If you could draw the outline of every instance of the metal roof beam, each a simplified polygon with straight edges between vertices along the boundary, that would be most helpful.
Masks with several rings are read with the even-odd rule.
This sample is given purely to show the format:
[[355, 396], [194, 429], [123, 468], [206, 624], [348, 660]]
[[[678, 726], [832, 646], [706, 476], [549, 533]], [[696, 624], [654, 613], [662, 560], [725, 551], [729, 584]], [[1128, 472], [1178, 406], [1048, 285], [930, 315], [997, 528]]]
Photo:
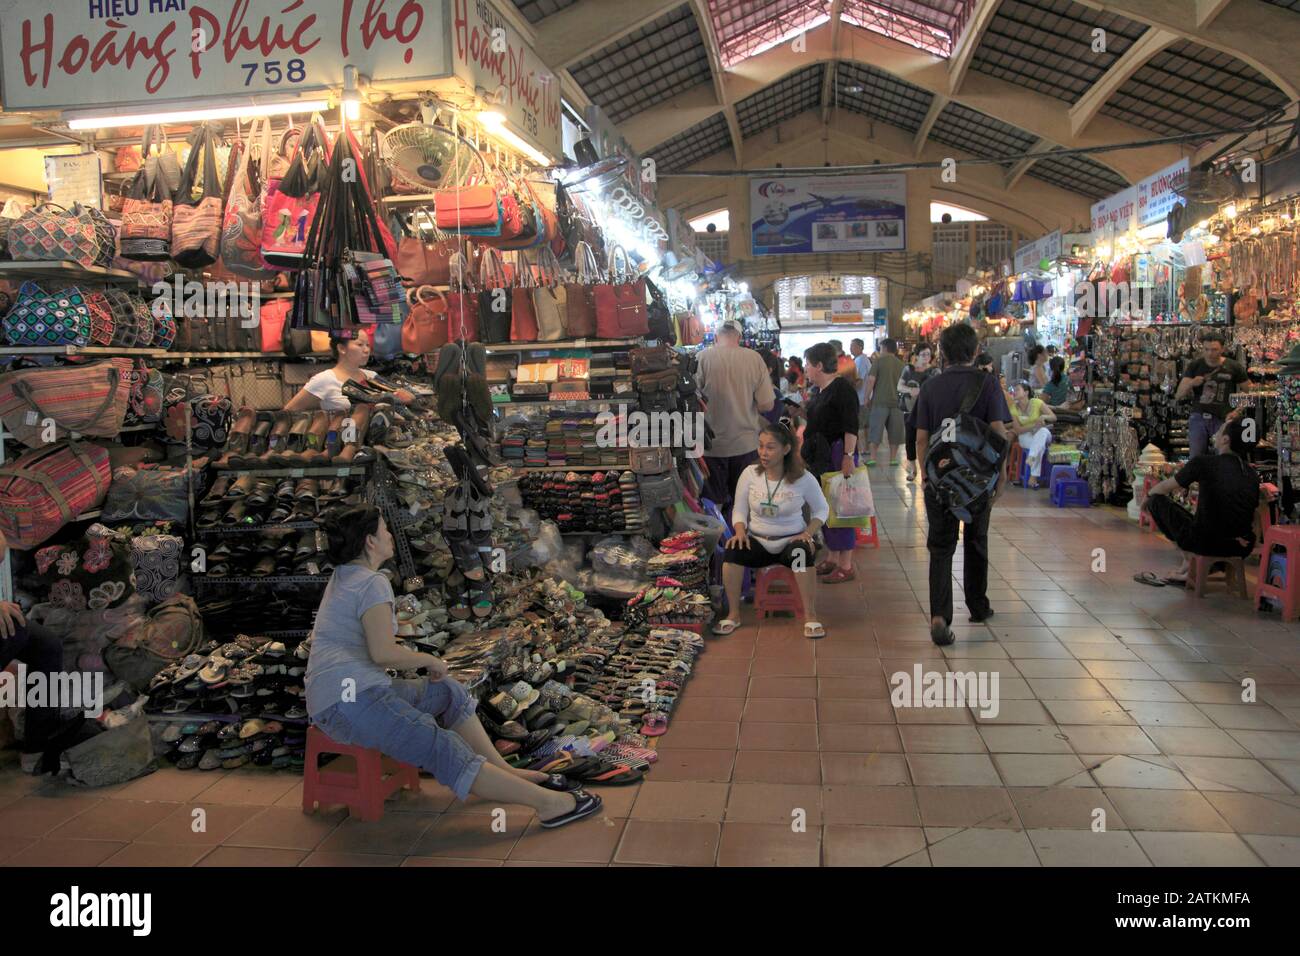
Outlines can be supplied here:
[[735, 99], [729, 98], [720, 53], [720, 48], [707, 0], [689, 0], [706, 48], [716, 99], [725, 116], [732, 142], [735, 161], [738, 167], [743, 164], [743, 139], [735, 107]]
[[915, 156], [919, 157], [925, 148], [934, 125], [938, 118], [950, 101], [946, 96], [935, 94], [925, 117], [915, 134], [913, 142], [913, 151]]
[[[1004, 177], [1004, 188], [1008, 190], [1012, 189], [1038, 160], [1034, 158], [1025, 157], [1014, 164]], [[1041, 152], [1052, 148], [1056, 145], [1041, 138], [1030, 148], [1029, 152], [1034, 153]]]
[[832, 58], [826, 61], [821, 94], [822, 120], [823, 126], [829, 123], [833, 94], [835, 74], [839, 60], [834, 56], [838, 51], [840, 35], [841, 17], [843, 6], [843, 0], [832, 0], [830, 12], [831, 39], [830, 41]]
[[1177, 34], [1158, 28], [1148, 30], [1119, 57], [1107, 72], [1094, 83], [1088, 90], [1069, 110], [1072, 133], [1079, 135], [1096, 116], [1111, 96], [1157, 53], [1165, 49], [1178, 39]]
[[977, 0], [967, 19], [965, 27], [954, 44], [952, 54], [948, 61], [948, 84], [947, 91], [954, 94], [960, 90], [978, 47], [1000, 4], [1000, 0]]
[[539, 57], [554, 69], [566, 68], [600, 51], [681, 5], [682, 0], [639, 0], [635, 3], [628, 3], [624, 0], [580, 0], [572, 5], [546, 18], [535, 26], [536, 40], [534, 47]]

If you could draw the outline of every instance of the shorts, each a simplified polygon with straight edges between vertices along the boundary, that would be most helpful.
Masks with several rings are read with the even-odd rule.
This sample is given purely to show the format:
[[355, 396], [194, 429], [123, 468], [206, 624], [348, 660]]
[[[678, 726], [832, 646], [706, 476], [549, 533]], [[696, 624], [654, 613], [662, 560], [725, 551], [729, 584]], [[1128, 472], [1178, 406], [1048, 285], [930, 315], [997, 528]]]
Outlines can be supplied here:
[[814, 566], [814, 557], [805, 542], [790, 542], [781, 551], [774, 553], [770, 552], [751, 537], [746, 548], [727, 548], [724, 552], [724, 563], [735, 564], [746, 568], [759, 569], [775, 565], [782, 565], [789, 568], [793, 568], [797, 560], [801, 560], [801, 569], [806, 570]]
[[901, 408], [896, 406], [890, 407], [881, 406], [871, 408], [868, 433], [868, 440], [870, 444], [879, 444], [883, 433], [887, 431], [890, 445], [896, 447], [903, 444], [905, 437], [904, 417]]
[[860, 429], [867, 429], [869, 424], [871, 415], [871, 410], [870, 406], [864, 405], [860, 405], [859, 410], [859, 425]]

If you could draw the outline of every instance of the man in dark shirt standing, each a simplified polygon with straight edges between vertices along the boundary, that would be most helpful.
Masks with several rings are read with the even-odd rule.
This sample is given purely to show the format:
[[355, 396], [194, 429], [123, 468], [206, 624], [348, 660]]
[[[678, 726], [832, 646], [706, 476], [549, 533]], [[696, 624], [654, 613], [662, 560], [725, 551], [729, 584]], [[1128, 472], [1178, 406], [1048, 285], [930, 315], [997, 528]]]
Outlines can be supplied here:
[[[973, 376], [984, 376], [985, 382], [969, 414], [989, 424], [993, 432], [1005, 439], [1011, 417], [1003, 394], [994, 377], [972, 366], [979, 338], [972, 326], [962, 323], [949, 326], [940, 334], [939, 347], [945, 370], [924, 383], [916, 407], [916, 443], [922, 481], [926, 481], [926, 460], [932, 433], [942, 433], [946, 421], [958, 419], [962, 402]], [[929, 586], [932, 641], [940, 645], [952, 644], [955, 639], [950, 627], [953, 615], [952, 566], [961, 520], [943, 503], [927, 482], [924, 489], [928, 524]], [[962, 532], [964, 557], [963, 580], [965, 598], [972, 623], [982, 623], [994, 614], [987, 598], [988, 564], [988, 532], [993, 501], [988, 502]], [[1007, 484], [1005, 457], [995, 499]]]
[[1206, 453], [1212, 437], [1222, 428], [1230, 411], [1230, 397], [1236, 390], [1238, 384], [1247, 380], [1247, 372], [1240, 363], [1224, 357], [1224, 338], [1221, 332], [1210, 330], [1202, 336], [1202, 355], [1189, 363], [1177, 388], [1176, 397], [1181, 400], [1197, 391], [1196, 404], [1188, 423], [1189, 460]]

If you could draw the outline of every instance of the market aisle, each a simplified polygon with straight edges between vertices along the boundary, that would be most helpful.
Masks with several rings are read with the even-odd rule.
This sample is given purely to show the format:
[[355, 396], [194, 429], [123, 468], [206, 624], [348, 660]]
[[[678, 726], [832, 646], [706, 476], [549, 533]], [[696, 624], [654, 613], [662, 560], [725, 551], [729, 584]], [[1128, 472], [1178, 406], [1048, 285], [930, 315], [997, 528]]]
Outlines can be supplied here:
[[[1180, 589], [1142, 587], [1131, 580], [1135, 570], [1170, 567], [1168, 544], [1137, 529], [1114, 509], [1056, 510], [1043, 493], [1011, 489], [992, 520], [991, 598], [998, 613], [990, 626], [970, 626], [958, 602], [958, 644], [942, 651], [930, 643], [926, 627], [924, 517], [900, 472], [874, 474], [883, 546], [857, 553], [858, 580], [820, 591], [828, 638], [810, 643], [789, 619], [756, 625], [747, 607], [743, 629], [711, 642], [687, 688], [650, 779], [636, 788], [604, 788], [605, 814], [557, 832], [541, 831], [525, 812], [508, 812], [506, 834], [493, 834], [488, 805], [454, 806], [445, 791], [426, 779], [421, 797], [402, 797], [378, 824], [345, 823], [341, 812], [308, 818], [298, 809], [301, 783], [289, 774], [241, 770], [208, 774], [166, 769], [112, 790], [78, 791], [0, 770], [0, 864], [357, 865], [526, 865], [532, 863], [878, 865], [1297, 865], [1300, 854], [1300, 625], [1286, 626], [1217, 591], [1200, 603]], [[989, 721], [967, 709], [894, 709], [887, 676], [920, 663], [925, 670], [998, 671], [1001, 712]], [[1256, 680], [1258, 703], [1243, 704], [1240, 680]], [[193, 809], [206, 809], [206, 832], [192, 832]], [[1092, 832], [1101, 809], [1106, 833]], [[1104, 555], [1105, 573], [1090, 570]]]

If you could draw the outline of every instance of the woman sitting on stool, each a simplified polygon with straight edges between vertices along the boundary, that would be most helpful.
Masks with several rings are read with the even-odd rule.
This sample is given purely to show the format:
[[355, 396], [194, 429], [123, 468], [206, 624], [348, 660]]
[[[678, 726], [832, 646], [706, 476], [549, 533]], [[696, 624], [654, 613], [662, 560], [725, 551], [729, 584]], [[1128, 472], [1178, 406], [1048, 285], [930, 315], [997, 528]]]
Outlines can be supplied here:
[[[307, 705], [311, 721], [335, 742], [373, 749], [431, 774], [463, 801], [472, 793], [487, 800], [526, 805], [537, 811], [542, 827], [558, 827], [597, 812], [602, 802], [560, 776], [510, 767], [500, 755], [475, 714], [475, 702], [439, 658], [403, 648], [396, 640], [395, 600], [389, 580], [377, 570], [394, 555], [394, 542], [377, 508], [362, 504], [326, 518], [330, 560], [337, 566], [324, 593], [314, 624], [306, 677]], [[385, 669], [428, 671], [428, 679], [392, 680]]]
[[[737, 486], [732, 521], [735, 533], [727, 542], [723, 575], [730, 616], [714, 626], [714, 634], [727, 635], [740, 626], [739, 613], [742, 580], [745, 568], [760, 569], [779, 564], [793, 569], [807, 618], [804, 627], [806, 638], [820, 638], [826, 634], [818, 620], [815, 606], [814, 537], [828, 516], [829, 507], [817, 479], [805, 470], [796, 449], [794, 437], [783, 424], [768, 424], [760, 433], [758, 447], [759, 462], [743, 471]], [[804, 519], [805, 505], [811, 516], [806, 525]]]
[[1032, 385], [1023, 381], [1016, 384], [1010, 409], [1014, 420], [1009, 429], [1012, 436], [1016, 437], [1027, 454], [1028, 468], [1028, 487], [1036, 489], [1040, 486], [1039, 476], [1043, 459], [1051, 440], [1051, 433], [1047, 425], [1055, 421], [1055, 415], [1042, 399], [1033, 397]]
[[[1182, 563], [1175, 573], [1163, 579], [1151, 572], [1143, 572], [1135, 577], [1141, 584], [1185, 584], [1189, 569], [1188, 554], [1245, 558], [1255, 546], [1254, 519], [1260, 500], [1260, 484], [1257, 472], [1245, 461], [1249, 445], [1243, 440], [1244, 421], [1239, 418], [1227, 421], [1212, 438], [1212, 452], [1192, 458], [1174, 477], [1164, 479], [1151, 488], [1142, 506], [1151, 516], [1160, 531], [1180, 549]], [[1176, 487], [1187, 488], [1195, 482], [1199, 487], [1198, 507], [1194, 515], [1168, 496]]]

